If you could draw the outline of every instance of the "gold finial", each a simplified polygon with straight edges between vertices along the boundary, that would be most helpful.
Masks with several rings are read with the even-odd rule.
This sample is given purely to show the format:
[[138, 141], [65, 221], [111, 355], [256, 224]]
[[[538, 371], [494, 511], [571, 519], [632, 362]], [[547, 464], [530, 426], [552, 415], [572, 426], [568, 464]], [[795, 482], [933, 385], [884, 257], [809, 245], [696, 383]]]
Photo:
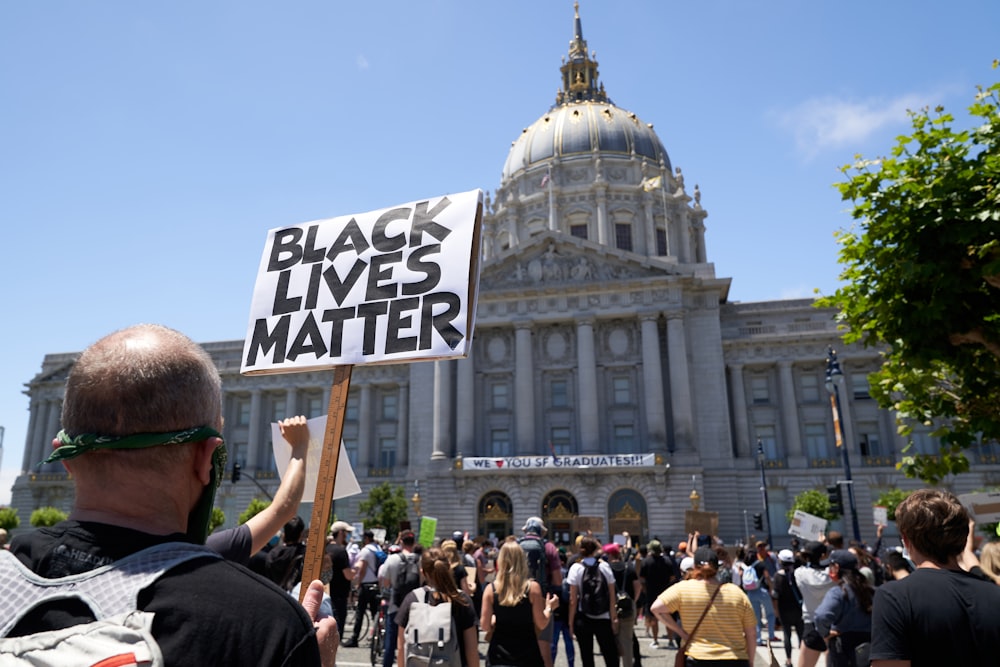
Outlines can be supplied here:
[[575, 18], [579, 18], [579, 2], [574, 2], [574, 4]]
[[690, 501], [692, 505], [692, 510], [698, 511], [700, 504], [700, 496], [697, 491], [695, 487], [696, 479], [694, 475], [692, 475], [692, 490], [689, 496]]

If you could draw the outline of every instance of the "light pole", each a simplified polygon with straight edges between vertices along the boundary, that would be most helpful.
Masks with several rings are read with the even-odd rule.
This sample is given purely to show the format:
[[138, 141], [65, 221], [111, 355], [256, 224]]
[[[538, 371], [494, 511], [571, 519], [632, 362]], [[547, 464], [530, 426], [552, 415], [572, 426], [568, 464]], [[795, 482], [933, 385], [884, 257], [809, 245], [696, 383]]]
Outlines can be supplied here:
[[764, 517], [767, 523], [767, 535], [769, 548], [773, 547], [772, 536], [772, 531], [769, 513], [769, 507], [766, 483], [765, 474], [765, 459], [762, 441], [759, 437], [757, 443], [757, 457], [760, 468], [761, 484], [761, 490], [762, 496]]
[[831, 345], [827, 362], [825, 385], [831, 397], [831, 404], [836, 442], [836, 447], [841, 450], [842, 455], [849, 501], [854, 539], [860, 543], [861, 539], [854, 494], [848, 447], [844, 437], [842, 424], [838, 384], [843, 377], [836, 354]]

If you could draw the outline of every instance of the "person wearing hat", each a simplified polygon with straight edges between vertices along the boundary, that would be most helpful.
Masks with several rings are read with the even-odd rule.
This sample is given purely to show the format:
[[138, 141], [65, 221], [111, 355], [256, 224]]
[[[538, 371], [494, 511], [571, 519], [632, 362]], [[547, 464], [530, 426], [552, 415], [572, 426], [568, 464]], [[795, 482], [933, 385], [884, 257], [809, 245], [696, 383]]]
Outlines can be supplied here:
[[652, 636], [651, 648], [659, 648], [660, 644], [658, 640], [659, 626], [657, 618], [650, 610], [653, 603], [661, 593], [680, 579], [680, 575], [673, 560], [664, 556], [662, 544], [659, 540], [653, 539], [648, 544], [649, 555], [642, 561], [640, 569], [640, 579], [646, 593], [646, 603], [645, 614], [648, 630]]
[[789, 667], [793, 664], [791, 659], [792, 651], [791, 633], [794, 628], [800, 644], [804, 633], [802, 614], [802, 598], [794, 578], [794, 571], [796, 566], [794, 553], [789, 549], [781, 549], [777, 556], [780, 566], [772, 579], [773, 583], [778, 615], [784, 635], [783, 643], [786, 656], [785, 666]]
[[814, 667], [820, 656], [827, 648], [824, 638], [815, 628], [814, 613], [830, 588], [837, 584], [830, 577], [822, 563], [828, 550], [824, 542], [810, 541], [805, 544], [801, 555], [806, 564], [794, 571], [795, 582], [802, 598], [803, 634], [799, 662], [799, 667]]
[[874, 589], [867, 579], [859, 570], [859, 560], [850, 550], [839, 549], [831, 552], [828, 559], [822, 561], [836, 585], [829, 589], [815, 612], [814, 621], [816, 631], [828, 640], [827, 667], [856, 667], [856, 650], [858, 646], [871, 640], [872, 603], [874, 595]]
[[379, 596], [378, 571], [381, 554], [381, 549], [375, 542], [373, 530], [365, 530], [363, 534], [362, 545], [353, 566], [354, 576], [352, 584], [358, 589], [357, 608], [352, 636], [342, 642], [342, 646], [352, 647], [357, 646], [365, 613], [373, 619], [378, 615]]
[[[527, 556], [531, 577], [541, 585], [544, 598], [553, 593], [557, 596], [561, 595], [563, 579], [561, 562], [557, 547], [545, 537], [547, 529], [540, 517], [533, 516], [528, 518], [522, 528], [523, 536], [517, 540]], [[554, 631], [553, 621], [550, 617], [546, 626], [537, 636], [545, 667], [552, 667], [551, 647]]]
[[329, 587], [331, 599], [334, 610], [334, 617], [337, 621], [339, 628], [345, 628], [348, 604], [348, 599], [350, 595], [355, 574], [346, 546], [349, 535], [353, 530], [353, 526], [347, 522], [338, 520], [334, 522], [330, 529], [329, 536], [330, 540], [326, 547], [326, 552], [330, 557], [332, 562], [333, 574]]
[[[755, 653], [757, 619], [747, 597], [737, 585], [718, 582], [719, 559], [715, 551], [708, 546], [697, 548], [694, 554], [690, 577], [664, 590], [652, 605], [652, 611], [664, 624], [668, 630], [680, 635], [681, 647], [691, 664], [730, 665], [734, 667], [750, 667]], [[679, 621], [674, 619], [673, 613], [679, 613]]]
[[635, 651], [639, 647], [634, 632], [634, 627], [636, 616], [636, 603], [640, 588], [638, 578], [633, 567], [622, 559], [621, 548], [616, 542], [603, 545], [602, 550], [610, 566], [615, 579], [615, 586], [616, 594], [619, 598], [617, 605], [619, 625], [615, 638], [621, 660], [621, 667], [633, 667]]

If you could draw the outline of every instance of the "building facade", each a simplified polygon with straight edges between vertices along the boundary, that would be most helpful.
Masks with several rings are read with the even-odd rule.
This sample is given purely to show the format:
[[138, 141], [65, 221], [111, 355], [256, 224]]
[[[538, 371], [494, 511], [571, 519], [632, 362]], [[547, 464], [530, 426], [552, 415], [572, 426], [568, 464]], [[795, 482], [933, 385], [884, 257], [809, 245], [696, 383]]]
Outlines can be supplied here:
[[[827, 349], [837, 348], [844, 375], [840, 396], [844, 441], [853, 465], [855, 495], [863, 536], [873, 537], [871, 505], [881, 492], [905, 482], [894, 468], [903, 446], [890, 413], [879, 409], [869, 396], [866, 376], [879, 365], [876, 351], [843, 346], [831, 311], [816, 309], [808, 299], [745, 303], [728, 302], [730, 279], [717, 277], [706, 246], [705, 219], [698, 185], [690, 189], [651, 126], [609, 99], [576, 13], [571, 47], [560, 68], [562, 84], [554, 105], [513, 142], [497, 190], [487, 199], [477, 328], [472, 354], [467, 359], [353, 368], [343, 440], [363, 490], [386, 481], [405, 486], [407, 498], [419, 492], [421, 514], [437, 518], [440, 529], [500, 536], [518, 531], [527, 516], [542, 515], [559, 543], [569, 541], [583, 516], [604, 536], [624, 532], [674, 541], [686, 537], [684, 517], [694, 490], [703, 510], [719, 512], [719, 535], [729, 544], [748, 534], [748, 513], [762, 512], [761, 464], [765, 472], [771, 530], [778, 544], [787, 543], [785, 512], [798, 492], [831, 485], [845, 477], [825, 381]], [[205, 344], [223, 376], [226, 442], [245, 479], [225, 482], [216, 497], [231, 526], [251, 499], [278, 487], [268, 424], [289, 415], [326, 413], [333, 372], [246, 377], [239, 375], [242, 340]], [[76, 354], [52, 354], [44, 359], [41, 372], [29, 382], [30, 420], [21, 475], [14, 486], [13, 503], [23, 518], [42, 505], [70, 508], [73, 487], [59, 464], [38, 468], [59, 428], [63, 384]], [[983, 452], [970, 473], [952, 484], [960, 492], [996, 483], [1000, 476], [995, 454]], [[354, 521], [361, 496], [335, 503], [336, 516]], [[932, 453], [937, 447], [929, 436], [917, 434], [917, 448]]]

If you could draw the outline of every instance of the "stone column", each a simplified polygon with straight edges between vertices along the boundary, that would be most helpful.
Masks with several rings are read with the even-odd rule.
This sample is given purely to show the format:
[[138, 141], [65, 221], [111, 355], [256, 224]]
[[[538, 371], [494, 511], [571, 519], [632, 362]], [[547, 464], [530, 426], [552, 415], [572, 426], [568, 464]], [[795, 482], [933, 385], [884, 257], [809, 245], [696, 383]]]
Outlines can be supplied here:
[[457, 361], [456, 429], [456, 451], [461, 452], [465, 455], [471, 455], [475, 445], [475, 366], [473, 357], [471, 356]]
[[651, 193], [644, 193], [643, 199], [644, 225], [643, 233], [641, 236], [643, 247], [638, 249], [638, 252], [647, 256], [656, 256], [656, 247], [655, 224], [653, 206], [653, 199], [654, 195]]
[[409, 465], [408, 437], [409, 433], [408, 417], [409, 409], [409, 385], [404, 383], [399, 385], [397, 437], [397, 460], [399, 465], [404, 467]]
[[374, 466], [374, 462], [379, 460], [378, 455], [374, 450], [372, 435], [373, 427], [372, 385], [366, 382], [360, 385], [359, 397], [357, 463], [359, 469], [364, 470]]
[[788, 360], [779, 360], [778, 364], [781, 392], [781, 407], [785, 444], [785, 451], [788, 456], [801, 456], [803, 452], [799, 423], [797, 403], [795, 396], [795, 388], [792, 370], [792, 362]]
[[674, 430], [675, 451], [690, 451], [693, 447], [693, 418], [690, 388], [689, 370], [683, 313], [679, 311], [668, 311], [666, 314], [669, 363], [669, 373]]
[[450, 361], [446, 360], [433, 361], [435, 368], [434, 372], [433, 447], [432, 460], [446, 459], [451, 454], [450, 432], [452, 417], [452, 386]]
[[519, 321], [514, 323], [515, 329], [515, 411], [516, 431], [514, 451], [518, 455], [529, 455], [535, 453], [535, 409], [532, 334], [531, 322]]
[[596, 359], [594, 342], [593, 319], [588, 316], [577, 320], [577, 331], [578, 401], [577, 411], [579, 423], [579, 437], [582, 453], [599, 453], [601, 440]]
[[246, 466], [248, 471], [256, 471], [258, 468], [258, 463], [260, 459], [260, 451], [263, 447], [262, 436], [262, 423], [263, 415], [261, 414], [262, 392], [260, 389], [253, 389], [251, 393], [250, 418], [248, 433], [247, 455]]
[[[60, 429], [61, 413], [61, 402], [57, 399], [50, 399], [46, 401], [46, 428], [41, 441], [42, 452], [38, 459], [40, 461], [46, 458], [49, 453], [48, 448]], [[61, 464], [57, 462], [43, 466], [43, 470], [47, 472], [58, 472], [63, 470]]]
[[647, 418], [647, 429], [652, 451], [666, 451], [666, 421], [662, 374], [658, 323], [659, 313], [640, 313], [641, 325], [643, 374], [645, 407]]
[[35, 466], [44, 458], [41, 454], [44, 448], [44, 436], [40, 431], [40, 426], [43, 422], [43, 417], [40, 413], [43, 404], [35, 397], [30, 400], [29, 419], [29, 425], [27, 431], [22, 459], [22, 474], [34, 471]]
[[743, 371], [743, 364], [729, 364], [732, 401], [732, 410], [736, 436], [736, 450], [739, 456], [745, 456], [753, 452], [753, 446], [750, 441], [750, 435]]
[[297, 405], [297, 390], [295, 386], [291, 386], [286, 389], [285, 408], [285, 418], [298, 416]]
[[602, 245], [609, 245], [611, 236], [610, 236], [607, 208], [607, 197], [603, 188], [596, 193], [597, 209], [597, 241]]

